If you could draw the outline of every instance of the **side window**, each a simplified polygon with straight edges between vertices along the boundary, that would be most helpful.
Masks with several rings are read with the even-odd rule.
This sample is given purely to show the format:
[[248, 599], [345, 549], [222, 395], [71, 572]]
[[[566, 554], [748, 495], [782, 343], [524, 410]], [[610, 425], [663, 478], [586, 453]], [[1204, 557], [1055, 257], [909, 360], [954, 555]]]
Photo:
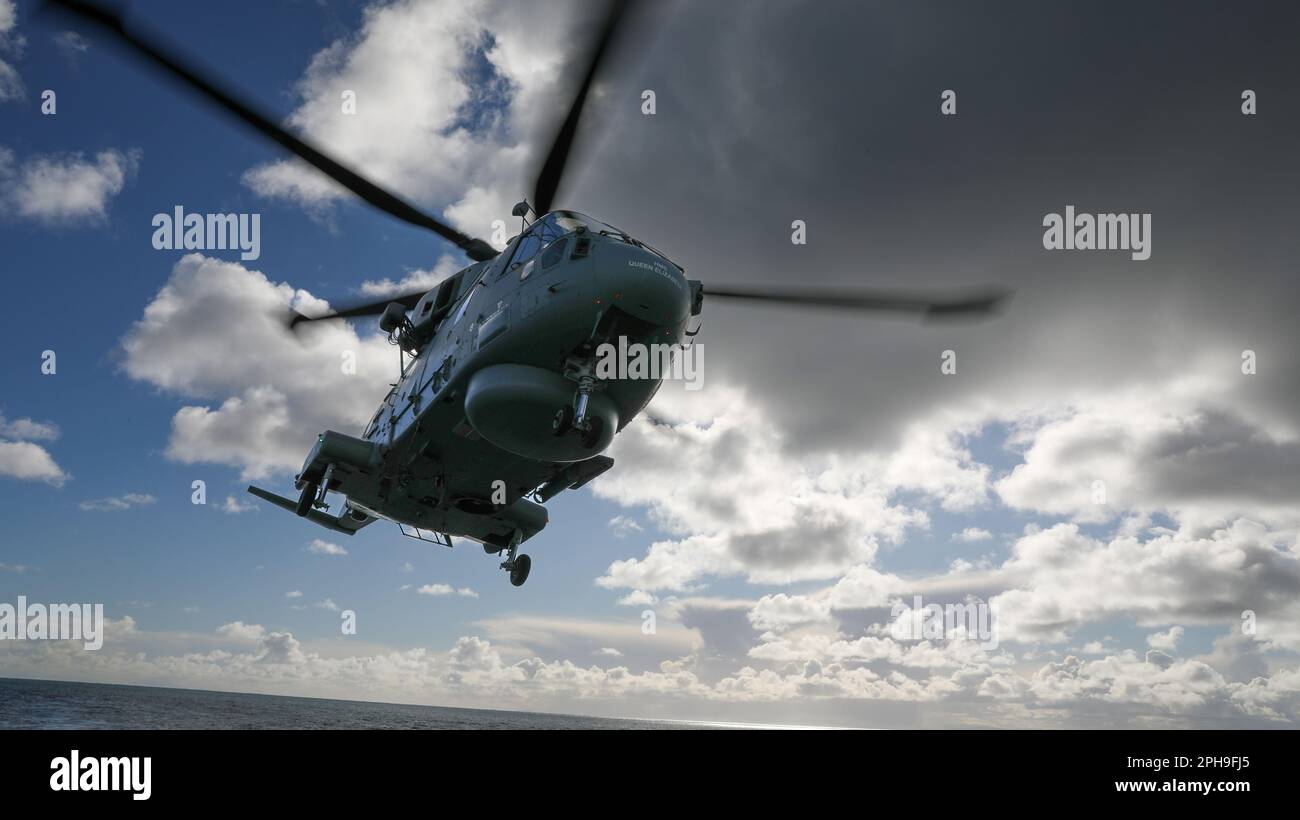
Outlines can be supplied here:
[[541, 248], [541, 240], [535, 232], [521, 239], [511, 264], [517, 263], [522, 264], [533, 258]]
[[563, 237], [552, 242], [543, 252], [540, 259], [540, 263], [543, 270], [551, 268], [563, 258], [567, 242], [567, 237]]

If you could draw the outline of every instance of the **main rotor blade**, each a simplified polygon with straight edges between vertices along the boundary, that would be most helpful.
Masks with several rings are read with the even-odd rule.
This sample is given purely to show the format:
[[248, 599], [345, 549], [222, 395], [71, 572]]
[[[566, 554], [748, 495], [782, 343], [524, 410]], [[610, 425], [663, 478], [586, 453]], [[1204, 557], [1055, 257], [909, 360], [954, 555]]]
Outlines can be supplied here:
[[966, 316], [985, 316], [993, 314], [1010, 295], [1010, 291], [996, 287], [967, 292], [960, 297], [937, 298], [927, 293], [885, 290], [820, 289], [816, 290], [775, 290], [707, 285], [703, 287], [704, 298], [724, 298], [771, 302], [786, 305], [914, 314], [930, 319]]
[[549, 213], [563, 177], [568, 158], [575, 138], [578, 124], [587, 96], [622, 22], [626, 17], [631, 0], [610, 0], [608, 12], [590, 56], [586, 70], [576, 95], [564, 120], [556, 135], [535, 182], [533, 200], [534, 211], [539, 215]]
[[340, 319], [382, 314], [389, 304], [395, 302], [403, 305], [408, 311], [414, 309], [422, 297], [427, 293], [429, 289], [424, 289], [419, 291], [399, 296], [389, 297], [381, 300], [333, 310], [323, 316], [309, 317], [294, 311], [289, 322], [290, 327], [294, 327], [300, 323], [331, 319]]
[[308, 163], [375, 207], [410, 224], [430, 230], [461, 248], [472, 260], [481, 261], [494, 258], [498, 252], [481, 239], [472, 238], [424, 213], [392, 193], [371, 182], [287, 131], [250, 105], [241, 100], [176, 50], [162, 41], [126, 25], [124, 18], [114, 10], [83, 0], [48, 0], [52, 4], [101, 29], [196, 90], [203, 96]]

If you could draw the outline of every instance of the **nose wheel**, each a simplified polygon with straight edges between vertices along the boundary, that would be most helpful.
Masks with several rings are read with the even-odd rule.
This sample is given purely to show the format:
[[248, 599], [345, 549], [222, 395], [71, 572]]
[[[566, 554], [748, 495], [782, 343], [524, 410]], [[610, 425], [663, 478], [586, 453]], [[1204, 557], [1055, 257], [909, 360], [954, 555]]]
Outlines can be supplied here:
[[517, 587], [523, 585], [528, 578], [531, 568], [531, 558], [526, 554], [520, 554], [514, 561], [514, 566], [510, 569], [509, 574], [511, 584]]
[[516, 530], [511, 539], [511, 544], [507, 552], [507, 559], [499, 566], [508, 572], [511, 584], [517, 587], [523, 585], [529, 576], [531, 568], [531, 558], [526, 554], [518, 554], [518, 547], [521, 540], [521, 534]]

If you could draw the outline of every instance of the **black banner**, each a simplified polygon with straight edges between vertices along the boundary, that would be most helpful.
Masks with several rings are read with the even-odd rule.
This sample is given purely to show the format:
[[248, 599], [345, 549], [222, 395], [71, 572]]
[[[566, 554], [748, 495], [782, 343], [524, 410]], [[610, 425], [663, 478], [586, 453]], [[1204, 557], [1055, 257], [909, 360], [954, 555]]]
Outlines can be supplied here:
[[890, 731], [812, 732], [703, 730], [685, 736], [676, 732], [601, 732], [151, 731], [14, 731], [0, 733], [0, 764], [7, 801], [21, 796], [39, 805], [113, 808], [258, 806], [333, 807], [355, 800], [429, 800], [432, 792], [453, 787], [459, 800], [492, 799], [508, 787], [521, 799], [537, 793], [533, 784], [567, 782], [574, 793], [666, 794], [711, 783], [707, 797], [729, 807], [768, 800], [773, 794], [832, 801], [837, 790], [878, 797], [884, 805], [1042, 806], [1073, 807], [1084, 805], [1199, 807], [1212, 812], [1236, 812], [1245, 801], [1287, 799], [1295, 787], [1289, 764], [1296, 735], [1291, 732], [1199, 731], [1161, 732]]

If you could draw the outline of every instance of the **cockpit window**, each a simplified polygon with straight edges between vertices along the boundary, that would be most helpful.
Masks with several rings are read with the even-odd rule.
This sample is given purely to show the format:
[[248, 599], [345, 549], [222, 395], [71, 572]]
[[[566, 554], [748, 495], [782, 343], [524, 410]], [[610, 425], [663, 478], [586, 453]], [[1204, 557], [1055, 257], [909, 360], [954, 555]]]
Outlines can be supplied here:
[[667, 257], [653, 248], [633, 238], [619, 229], [607, 224], [573, 211], [556, 211], [547, 214], [529, 226], [526, 233], [520, 238], [510, 262], [511, 267], [517, 264], [521, 266], [531, 260], [544, 248], [581, 227], [592, 233], [610, 237], [650, 250], [670, 262]]

